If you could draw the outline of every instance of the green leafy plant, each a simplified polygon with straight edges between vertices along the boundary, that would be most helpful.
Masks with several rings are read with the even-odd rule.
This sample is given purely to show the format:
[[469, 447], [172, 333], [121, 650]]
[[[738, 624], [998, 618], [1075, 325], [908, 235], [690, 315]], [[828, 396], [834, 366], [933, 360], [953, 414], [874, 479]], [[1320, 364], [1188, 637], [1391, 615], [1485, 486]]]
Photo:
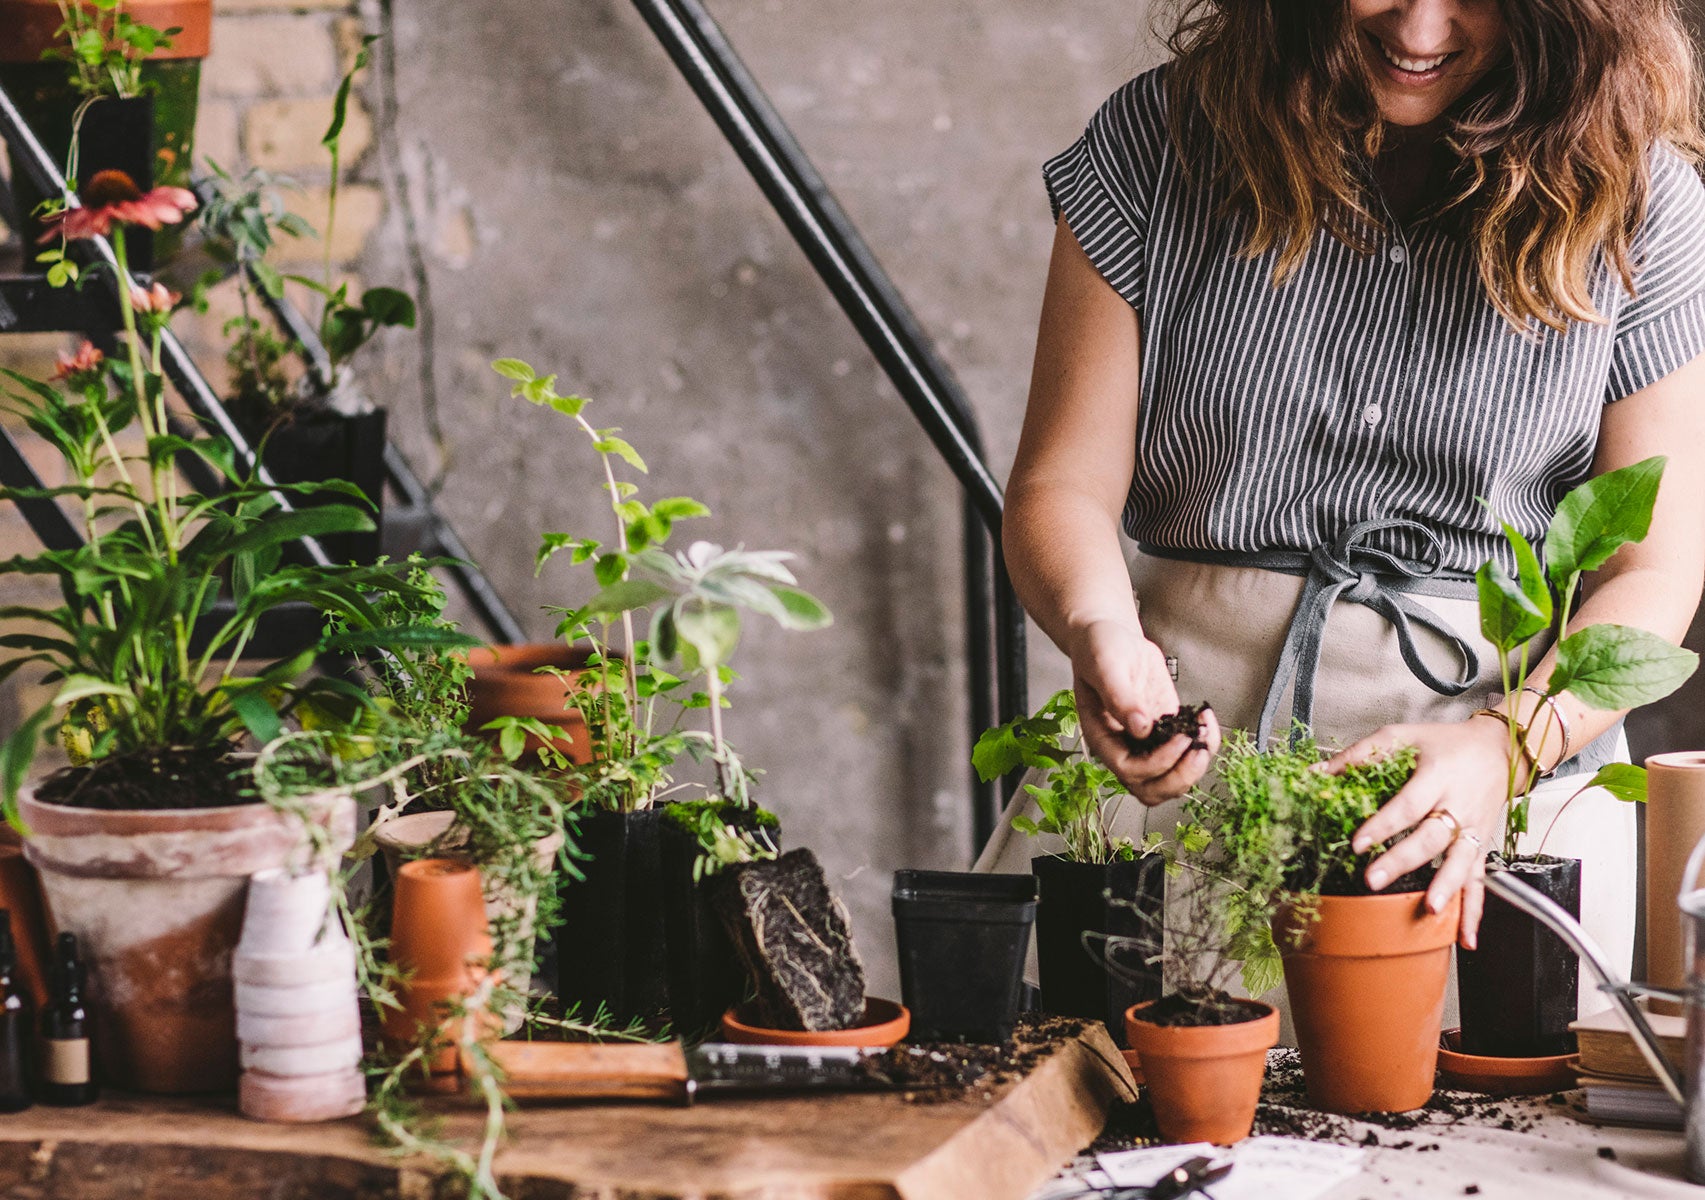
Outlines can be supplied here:
[[[709, 515], [706, 506], [687, 497], [668, 497], [647, 506], [627, 472], [648, 473], [644, 460], [616, 427], [596, 428], [586, 419], [587, 398], [557, 392], [554, 375], [542, 376], [519, 359], [498, 359], [492, 368], [512, 382], [512, 394], [570, 418], [598, 455], [615, 537], [610, 541], [564, 533], [546, 533], [537, 557], [538, 570], [561, 553], [575, 566], [589, 566], [598, 592], [582, 606], [552, 608], [560, 618], [557, 635], [589, 647], [587, 669], [564, 677], [571, 703], [587, 722], [593, 762], [573, 765], [551, 746], [552, 732], [540, 723], [505, 717], [492, 723], [512, 752], [519, 754], [529, 732], [546, 741], [545, 756], [559, 769], [573, 771], [589, 805], [623, 813], [652, 806], [672, 791], [671, 768], [683, 753], [708, 756], [717, 770], [719, 795], [748, 804], [748, 774], [723, 735], [721, 710], [727, 705], [726, 687], [735, 677], [729, 661], [739, 641], [742, 610], [767, 615], [789, 630], [820, 628], [831, 621], [826, 607], [798, 588], [784, 553], [726, 550], [703, 541], [674, 556], [664, 548], [677, 522]], [[683, 715], [699, 708], [709, 712], [708, 732], [682, 728]], [[636, 616], [648, 619], [648, 638], [636, 635]]]
[[[1498, 651], [1511, 739], [1503, 856], [1516, 858], [1518, 837], [1527, 831], [1532, 790], [1538, 781], [1535, 772], [1520, 780], [1523, 751], [1517, 709], [1529, 679], [1533, 643], [1543, 635], [1558, 635], [1555, 667], [1541, 694], [1548, 700], [1569, 693], [1591, 708], [1619, 711], [1654, 702], [1672, 693], [1697, 670], [1698, 656], [1654, 634], [1622, 625], [1598, 624], [1567, 633], [1582, 576], [1603, 566], [1624, 545], [1641, 542], [1649, 531], [1666, 459], [1661, 455], [1590, 479], [1563, 497], [1543, 541], [1543, 561], [1523, 535], [1507, 522], [1500, 522], [1518, 570], [1514, 576], [1495, 558], [1482, 565], [1476, 576], [1482, 634]], [[1627, 764], [1609, 764], [1581, 789], [1604, 786], [1621, 800], [1644, 800], [1644, 770]], [[1547, 721], [1539, 746], [1531, 748], [1536, 759], [1543, 758], [1551, 723]]]
[[1244, 965], [1245, 986], [1254, 995], [1275, 987], [1279, 979], [1278, 953], [1271, 940], [1268, 923], [1281, 903], [1302, 901], [1321, 894], [1367, 894], [1361, 868], [1386, 848], [1381, 844], [1358, 856], [1350, 846], [1354, 832], [1406, 783], [1415, 769], [1417, 753], [1405, 746], [1369, 763], [1352, 765], [1335, 774], [1317, 769], [1327, 755], [1300, 726], [1292, 735], [1263, 750], [1246, 731], [1227, 731], [1212, 786], [1194, 791], [1186, 802], [1186, 821], [1198, 831], [1202, 852], [1191, 856], [1191, 868], [1214, 875], [1232, 886], [1222, 900], [1229, 946]]
[[[0, 500], [71, 500], [79, 509], [85, 542], [75, 549], [49, 549], [0, 561], [0, 575], [43, 576], [58, 585], [61, 603], [53, 607], [7, 606], [4, 616], [34, 622], [37, 630], [0, 637], [0, 649], [14, 652], [0, 676], [39, 663], [58, 686], [50, 700], [25, 718], [0, 749], [0, 782], [9, 811], [44, 731], [57, 714], [62, 737], [80, 764], [127, 758], [153, 762], [188, 751], [218, 760], [246, 733], [265, 743], [281, 731], [284, 716], [306, 698], [341, 694], [350, 702], [362, 696], [354, 685], [332, 677], [306, 678], [322, 653], [387, 647], [406, 635], [379, 614], [372, 597], [418, 590], [387, 567], [321, 567], [284, 561], [283, 546], [299, 538], [372, 528], [371, 519], [355, 505], [336, 503], [286, 513], [273, 491], [236, 467], [231, 447], [223, 438], [182, 436], [169, 423], [160, 364], [161, 337], [170, 319], [171, 298], [158, 286], [146, 293], [128, 280], [124, 215], [140, 207], [189, 205], [187, 193], [159, 188], [140, 200], [68, 212], [60, 220], [87, 236], [108, 224], [119, 272], [124, 358], [110, 362], [90, 345], [62, 362], [58, 387], [6, 370], [5, 405], [64, 458], [68, 483], [60, 487], [0, 490]], [[295, 601], [311, 604], [338, 622], [299, 651], [248, 673], [239, 666], [266, 614]], [[193, 455], [212, 468], [224, 486], [217, 496], [185, 491], [173, 467], [178, 455]], [[284, 494], [358, 494], [348, 485], [336, 482], [283, 488]], [[140, 425], [141, 453], [120, 450], [121, 434]], [[233, 607], [217, 617], [213, 605], [223, 594]]]
[[170, 48], [181, 27], [161, 30], [134, 20], [125, 9], [123, 0], [59, 0], [62, 22], [54, 36], [65, 43], [43, 51], [43, 59], [67, 63], [71, 85], [87, 99], [132, 98], [143, 94], [144, 84], [141, 75], [142, 62], [159, 49]]
[[1120, 808], [1129, 795], [1112, 772], [1083, 751], [1073, 693], [1064, 689], [1051, 697], [1036, 713], [990, 729], [979, 738], [973, 750], [973, 766], [986, 783], [1021, 767], [1045, 771], [1041, 785], [1027, 783], [1023, 787], [1036, 801], [1042, 815], [1040, 822], [1024, 815], [1013, 819], [1013, 828], [1026, 835], [1053, 834], [1065, 841], [1065, 857], [1073, 861], [1095, 864], [1132, 859], [1154, 852], [1162, 845], [1159, 834], [1147, 836], [1140, 845], [1129, 837], [1114, 837], [1110, 830]]

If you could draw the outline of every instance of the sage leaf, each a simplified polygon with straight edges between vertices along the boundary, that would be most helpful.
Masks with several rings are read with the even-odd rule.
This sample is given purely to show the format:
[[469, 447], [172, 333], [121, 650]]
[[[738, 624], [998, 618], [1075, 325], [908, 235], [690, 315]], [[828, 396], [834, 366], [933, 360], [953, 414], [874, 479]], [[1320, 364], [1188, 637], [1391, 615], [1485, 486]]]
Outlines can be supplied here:
[[1557, 662], [1548, 689], [1553, 695], [1568, 692], [1594, 708], [1610, 711], [1630, 709], [1659, 700], [1675, 691], [1696, 671], [1699, 656], [1647, 631], [1627, 626], [1605, 624], [1591, 626], [1567, 637], [1557, 646]]
[[1635, 803], [1646, 803], [1648, 779], [1645, 768], [1629, 763], [1616, 762], [1607, 764], [1599, 770], [1585, 786], [1604, 788], [1619, 800]]
[[1663, 471], [1668, 459], [1658, 456], [1594, 477], [1565, 496], [1553, 518], [1545, 542], [1547, 570], [1558, 595], [1566, 595], [1578, 575], [1598, 569], [1624, 544], [1641, 541], [1648, 533]]
[[1550, 612], [1541, 609], [1496, 560], [1489, 560], [1475, 573], [1482, 635], [1503, 652], [1527, 641], [1550, 626]]

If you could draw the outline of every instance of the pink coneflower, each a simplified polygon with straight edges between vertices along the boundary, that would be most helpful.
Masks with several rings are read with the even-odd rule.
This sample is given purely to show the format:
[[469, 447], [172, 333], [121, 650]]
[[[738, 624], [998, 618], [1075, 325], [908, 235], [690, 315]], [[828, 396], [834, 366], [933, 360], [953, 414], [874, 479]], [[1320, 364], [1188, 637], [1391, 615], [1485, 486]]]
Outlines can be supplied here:
[[171, 312], [181, 298], [180, 294], [170, 291], [163, 283], [155, 282], [146, 290], [139, 286], [132, 286], [130, 296], [133, 309], [140, 313], [166, 314]]
[[175, 224], [196, 207], [195, 195], [183, 188], [157, 187], [143, 194], [126, 172], [110, 169], [97, 172], [79, 195], [82, 207], [66, 209], [47, 217], [44, 223], [49, 230], [38, 240], [45, 243], [59, 237], [73, 240], [109, 235], [114, 223], [141, 225], [156, 231], [166, 224]]
[[56, 381], [77, 381], [99, 371], [105, 356], [91, 342], [84, 340], [74, 354], [58, 353], [56, 368], [52, 378]]

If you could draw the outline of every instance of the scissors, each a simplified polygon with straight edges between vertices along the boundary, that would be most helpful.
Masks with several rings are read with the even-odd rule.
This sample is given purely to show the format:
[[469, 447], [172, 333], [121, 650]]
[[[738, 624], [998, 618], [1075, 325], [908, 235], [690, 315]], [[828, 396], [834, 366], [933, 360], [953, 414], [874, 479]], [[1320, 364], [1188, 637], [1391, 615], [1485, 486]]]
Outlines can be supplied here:
[[1084, 1186], [1082, 1190], [1056, 1200], [1073, 1200], [1093, 1196], [1101, 1200], [1183, 1200], [1198, 1195], [1207, 1200], [1213, 1200], [1207, 1187], [1223, 1180], [1231, 1171], [1234, 1164], [1230, 1159], [1213, 1159], [1203, 1155], [1189, 1159], [1168, 1172], [1152, 1185]]

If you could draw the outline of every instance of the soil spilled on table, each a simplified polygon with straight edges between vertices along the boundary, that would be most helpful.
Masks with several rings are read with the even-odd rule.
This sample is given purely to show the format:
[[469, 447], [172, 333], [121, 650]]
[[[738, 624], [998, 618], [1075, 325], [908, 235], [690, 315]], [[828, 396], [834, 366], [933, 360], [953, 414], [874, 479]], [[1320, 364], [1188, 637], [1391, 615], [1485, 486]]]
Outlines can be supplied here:
[[65, 767], [47, 777], [37, 789], [37, 798], [47, 803], [80, 808], [132, 811], [209, 808], [256, 802], [259, 798], [247, 789], [244, 768], [221, 748], [211, 751], [204, 748], [174, 748], [146, 753], [117, 755], [84, 765]]
[[1079, 1019], [1027, 1014], [1020, 1017], [1011, 1040], [1001, 1044], [930, 1043], [897, 1046], [865, 1060], [868, 1069], [899, 1086], [902, 1099], [909, 1103], [929, 1104], [959, 1101], [971, 1098], [991, 1102], [1004, 1085], [1022, 1078], [1056, 1050], [1061, 1043], [1078, 1038], [1089, 1023]]

